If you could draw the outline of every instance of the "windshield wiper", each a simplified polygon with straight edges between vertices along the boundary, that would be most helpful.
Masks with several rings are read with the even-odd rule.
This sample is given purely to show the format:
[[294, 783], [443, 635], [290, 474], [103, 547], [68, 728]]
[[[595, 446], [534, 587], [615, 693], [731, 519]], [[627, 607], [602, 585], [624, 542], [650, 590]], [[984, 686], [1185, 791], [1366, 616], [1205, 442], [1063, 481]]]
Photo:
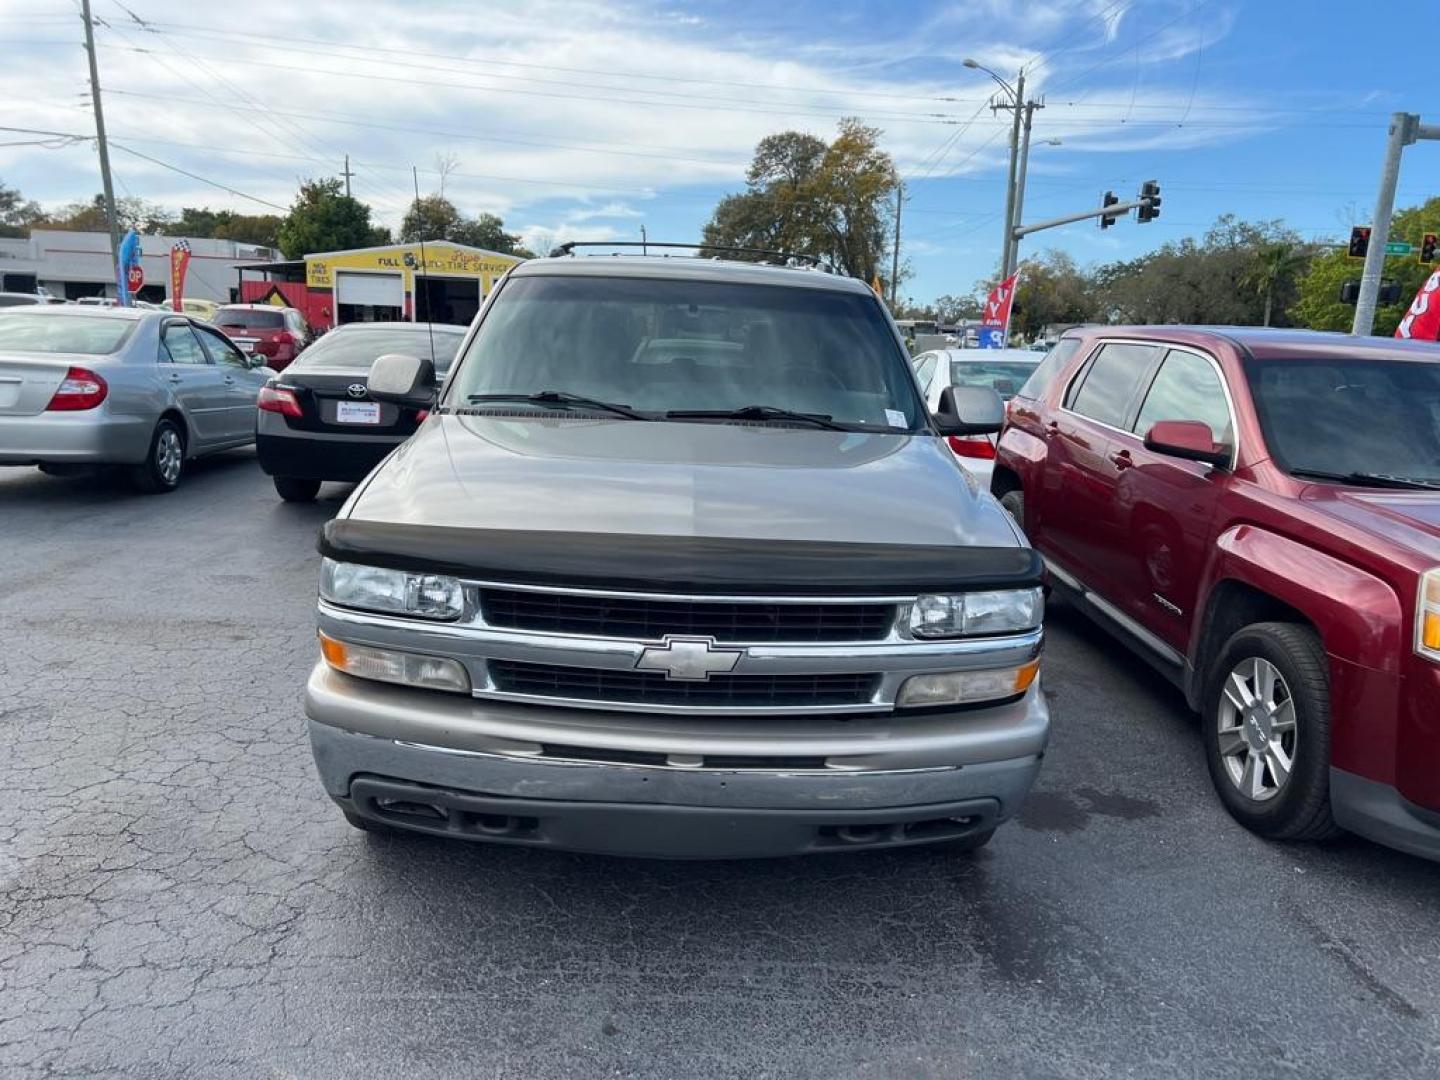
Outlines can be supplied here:
[[1440, 490], [1440, 479], [1435, 480], [1397, 476], [1390, 474], [1363, 472], [1354, 472], [1346, 474], [1321, 470], [1307, 469], [1292, 469], [1291, 474], [1301, 478], [1326, 480], [1362, 486], [1403, 489]]
[[626, 405], [603, 401], [562, 391], [544, 390], [539, 392], [527, 394], [522, 392], [474, 394], [468, 396], [467, 401], [472, 404], [508, 401], [513, 401], [552, 406], [574, 406], [607, 412], [633, 420], [649, 420], [654, 419], [633, 410]]
[[665, 415], [667, 419], [730, 419], [777, 420], [801, 422], [832, 430], [845, 431], [849, 429], [834, 422], [829, 414], [805, 413], [767, 405], [753, 404], [729, 410], [670, 410]]

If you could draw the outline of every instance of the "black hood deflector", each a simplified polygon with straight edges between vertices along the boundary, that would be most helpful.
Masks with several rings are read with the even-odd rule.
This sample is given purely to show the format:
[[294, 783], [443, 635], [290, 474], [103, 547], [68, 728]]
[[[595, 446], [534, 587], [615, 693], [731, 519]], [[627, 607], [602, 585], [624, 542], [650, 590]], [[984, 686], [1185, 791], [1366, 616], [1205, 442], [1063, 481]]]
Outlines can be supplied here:
[[340, 518], [324, 525], [318, 544], [321, 554], [340, 561], [513, 584], [702, 595], [875, 596], [1038, 586], [1043, 582], [1043, 561], [1031, 548], [912, 545], [544, 531], [502, 530], [396, 524]]

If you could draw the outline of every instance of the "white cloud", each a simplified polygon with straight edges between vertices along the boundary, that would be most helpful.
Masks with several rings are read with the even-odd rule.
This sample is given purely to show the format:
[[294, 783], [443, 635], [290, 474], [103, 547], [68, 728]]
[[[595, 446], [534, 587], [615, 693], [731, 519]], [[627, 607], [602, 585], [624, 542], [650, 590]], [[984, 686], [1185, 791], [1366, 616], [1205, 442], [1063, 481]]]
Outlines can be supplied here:
[[[1132, 88], [1113, 89], [1132, 35], [1146, 65], [1185, 54], [1229, 32], [1234, 13], [1212, 4], [1206, 19], [1176, 19], [1190, 0], [1165, 0], [1137, 18], [1128, 0], [966, 0], [941, 6], [901, 36], [865, 35], [864, 19], [822, 28], [802, 42], [746, 37], [717, 10], [701, 16], [606, 0], [533, 0], [509, 6], [367, 0], [252, 0], [241, 17], [215, 0], [135, 0], [130, 6], [154, 27], [137, 27], [112, 0], [96, 0], [108, 122], [114, 141], [269, 203], [288, 206], [300, 177], [337, 174], [350, 153], [355, 192], [393, 226], [412, 196], [410, 166], [419, 163], [422, 190], [438, 187], [435, 158], [449, 150], [459, 159], [445, 192], [463, 208], [530, 222], [526, 236], [605, 239], [617, 234], [611, 222], [640, 217], [635, 200], [671, 199], [688, 189], [738, 188], [755, 142], [789, 126], [828, 136], [841, 115], [860, 115], [884, 130], [884, 143], [903, 171], [964, 174], [992, 169], [1003, 156], [1003, 120], [985, 111], [962, 124], [994, 89], [984, 76], [959, 66], [967, 48], [1005, 73], [1027, 61], [1037, 64], [1032, 85], [1041, 90], [1100, 67], [1065, 93], [1039, 116], [1036, 127], [1064, 138], [1068, 151], [1190, 146], [1238, 137], [1267, 123], [1252, 113], [1253, 127], [1168, 127], [1157, 120], [1241, 103], [1218, 93], [1190, 93], [1190, 69], [1166, 73], [1179, 85], [1146, 87], [1143, 111], [1125, 107]], [[72, 14], [36, 23], [34, 0], [0, 0], [0, 18], [27, 16], [19, 33], [41, 41], [65, 39], [63, 47], [8, 48], [0, 89], [11, 125], [84, 133], [91, 125], [88, 109], [76, 92], [86, 78]], [[99, 186], [92, 152], [0, 146], [0, 174], [30, 197], [52, 204], [90, 196]], [[207, 204], [259, 212], [265, 207], [117, 150], [112, 156], [122, 192], [174, 206]]]

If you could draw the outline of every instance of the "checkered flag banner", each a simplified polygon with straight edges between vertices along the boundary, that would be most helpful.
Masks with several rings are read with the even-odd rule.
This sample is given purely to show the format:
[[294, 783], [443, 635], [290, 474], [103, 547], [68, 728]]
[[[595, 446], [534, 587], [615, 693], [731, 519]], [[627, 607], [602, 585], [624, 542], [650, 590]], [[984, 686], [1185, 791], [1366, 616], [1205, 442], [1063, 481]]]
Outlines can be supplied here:
[[173, 244], [170, 252], [171, 262], [171, 302], [173, 310], [177, 312], [183, 311], [183, 297], [185, 276], [191, 256], [191, 245], [187, 239], [180, 239]]

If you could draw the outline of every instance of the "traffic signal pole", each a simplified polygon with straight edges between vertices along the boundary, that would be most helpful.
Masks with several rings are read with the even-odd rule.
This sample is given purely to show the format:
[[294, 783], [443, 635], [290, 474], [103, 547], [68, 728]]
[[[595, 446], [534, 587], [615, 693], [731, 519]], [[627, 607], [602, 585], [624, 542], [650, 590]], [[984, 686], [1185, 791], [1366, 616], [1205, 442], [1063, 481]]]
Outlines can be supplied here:
[[1403, 148], [1421, 139], [1440, 140], [1440, 125], [1421, 125], [1419, 115], [1397, 112], [1392, 114], [1380, 182], [1352, 328], [1352, 335], [1362, 336], [1371, 335], [1386, 255], [1386, 250]]

